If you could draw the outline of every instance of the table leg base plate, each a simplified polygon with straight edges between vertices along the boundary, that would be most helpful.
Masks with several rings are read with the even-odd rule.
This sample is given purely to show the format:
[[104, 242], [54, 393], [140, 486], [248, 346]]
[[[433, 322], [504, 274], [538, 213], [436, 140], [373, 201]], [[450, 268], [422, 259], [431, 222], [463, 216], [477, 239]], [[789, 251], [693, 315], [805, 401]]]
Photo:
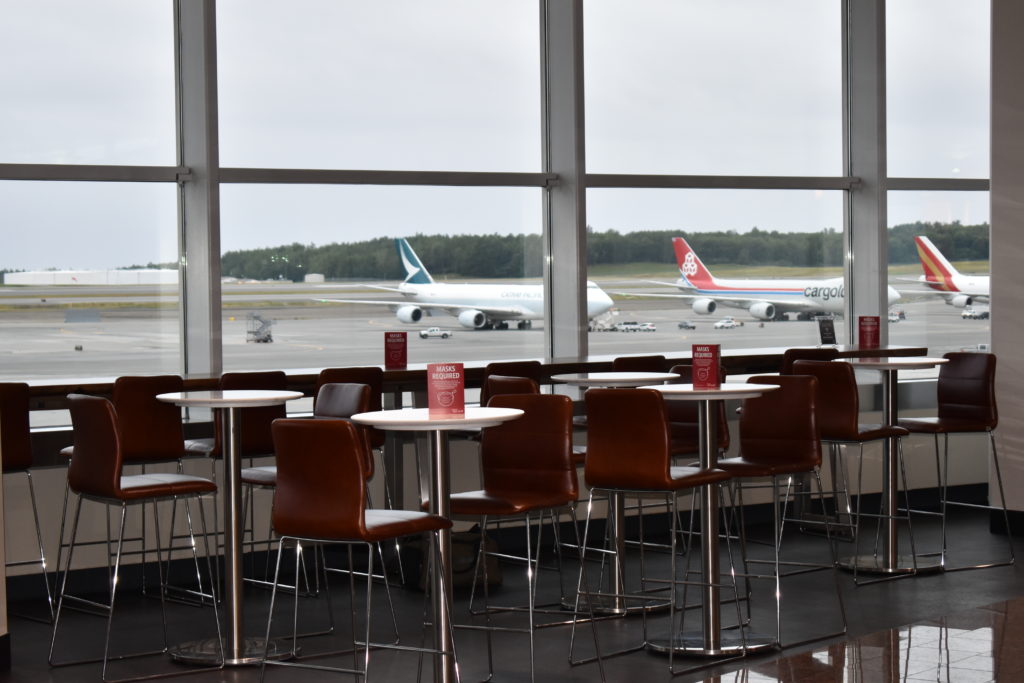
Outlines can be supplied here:
[[181, 644], [170, 649], [169, 654], [175, 661], [188, 664], [215, 666], [220, 664], [222, 651], [225, 657], [224, 666], [243, 666], [260, 664], [266, 651], [268, 659], [279, 660], [290, 659], [299, 653], [283, 645], [288, 639], [277, 640], [271, 639], [267, 648], [264, 638], [246, 638], [237, 657], [231, 657], [225, 647], [215, 638]]
[[839, 567], [844, 570], [861, 572], [869, 574], [892, 575], [941, 572], [943, 568], [940, 557], [917, 557], [915, 569], [915, 558], [910, 555], [900, 555], [897, 559], [895, 566], [889, 567], [884, 565], [881, 557], [868, 554], [843, 558], [839, 559]]
[[676, 636], [674, 643], [668, 638], [653, 638], [648, 640], [646, 647], [649, 651], [661, 654], [673, 653], [680, 655], [706, 657], [733, 657], [778, 647], [776, 637], [757, 634], [747, 634], [745, 638], [737, 633], [720, 634], [716, 648], [706, 648], [703, 631], [688, 631]]

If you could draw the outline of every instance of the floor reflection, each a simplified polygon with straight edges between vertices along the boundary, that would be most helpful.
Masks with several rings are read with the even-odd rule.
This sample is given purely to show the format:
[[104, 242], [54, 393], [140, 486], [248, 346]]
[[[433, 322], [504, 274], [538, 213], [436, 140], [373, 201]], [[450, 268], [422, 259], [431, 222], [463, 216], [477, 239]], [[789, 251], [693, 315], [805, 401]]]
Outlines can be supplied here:
[[1024, 599], [995, 604], [941, 618], [877, 633], [748, 667], [731, 674], [706, 680], [727, 683], [888, 683], [892, 682], [981, 683], [992, 681], [1024, 681]]

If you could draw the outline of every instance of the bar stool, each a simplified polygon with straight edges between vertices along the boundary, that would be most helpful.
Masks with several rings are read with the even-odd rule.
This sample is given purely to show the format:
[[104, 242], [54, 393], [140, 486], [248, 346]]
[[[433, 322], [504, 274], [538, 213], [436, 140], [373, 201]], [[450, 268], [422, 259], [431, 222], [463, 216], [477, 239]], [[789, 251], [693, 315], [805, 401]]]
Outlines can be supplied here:
[[[486, 629], [488, 641], [489, 679], [493, 674], [491, 616], [499, 612], [524, 610], [519, 608], [489, 606], [486, 556], [493, 555], [508, 560], [525, 561], [527, 576], [527, 628], [499, 628], [498, 630], [528, 632], [530, 640], [530, 680], [535, 678], [534, 654], [535, 629], [543, 625], [535, 622], [536, 613], [549, 611], [535, 605], [544, 514], [550, 514], [553, 528], [557, 526], [559, 512], [568, 512], [574, 529], [578, 529], [575, 511], [578, 488], [576, 469], [572, 459], [572, 400], [566, 396], [534, 393], [492, 394], [487, 406], [519, 409], [524, 411], [523, 416], [514, 422], [484, 429], [481, 440], [482, 489], [452, 494], [450, 508], [453, 517], [478, 517], [481, 537], [477, 562], [477, 574], [482, 569], [487, 627], [465, 627]], [[486, 551], [486, 530], [489, 520], [524, 518], [526, 533], [526, 558], [516, 557]], [[532, 548], [531, 524], [535, 512], [537, 523], [536, 548]], [[528, 378], [508, 378], [518, 380], [521, 386], [536, 387], [536, 383]]]
[[479, 401], [481, 406], [487, 406], [490, 397], [496, 394], [490, 392], [487, 379], [493, 375], [512, 377], [528, 378], [536, 382], [538, 386], [545, 381], [543, 365], [538, 361], [503, 361], [488, 363], [484, 369], [483, 378]]
[[[901, 439], [909, 434], [905, 428], [880, 424], [860, 424], [859, 393], [853, 366], [847, 363], [800, 359], [793, 362], [791, 368], [792, 374], [814, 376], [818, 381], [815, 402], [815, 411], [821, 440], [828, 443], [833, 486], [833, 495], [836, 502], [836, 523], [846, 530], [850, 539], [856, 535], [859, 519], [863, 469], [863, 455], [865, 443], [890, 438]], [[858, 461], [859, 465], [857, 507], [856, 514], [851, 510], [848, 469], [838, 464], [842, 446], [858, 445]], [[841, 493], [844, 497], [846, 524], [840, 522], [838, 497]], [[837, 483], [840, 472], [843, 480], [841, 489]], [[899, 451], [902, 455], [902, 442]]]
[[[660, 583], [669, 583], [670, 624], [674, 622], [674, 611], [677, 603], [676, 554], [678, 506], [678, 494], [707, 486], [719, 485], [729, 480], [730, 475], [723, 470], [673, 466], [671, 462], [670, 435], [662, 394], [652, 389], [613, 389], [591, 388], [585, 394], [588, 422], [588, 452], [585, 467], [586, 480], [591, 487], [591, 502], [596, 490], [614, 494], [671, 496], [671, 578]], [[643, 585], [640, 593], [627, 593], [622, 581], [624, 557], [614, 552], [613, 584], [609, 592], [579, 590], [579, 599], [610, 598], [617, 600], [640, 602], [643, 607], [661, 599]], [[643, 608], [643, 642], [636, 646], [603, 655], [608, 657], [635, 651], [647, 646], [647, 610]], [[585, 521], [581, 563], [586, 559], [592, 504]], [[670, 649], [674, 652], [676, 632], [673, 628]], [[622, 534], [622, 529], [615, 529], [613, 534]], [[729, 586], [736, 592], [734, 580]]]
[[[940, 366], [937, 388], [938, 415], [934, 417], [899, 419], [899, 425], [914, 434], [930, 434], [934, 437], [937, 468], [941, 493], [942, 537], [942, 566], [948, 571], [1010, 565], [1014, 563], [1013, 547], [994, 432], [999, 420], [995, 392], [996, 355], [988, 353], [952, 352], [944, 355], [948, 362]], [[984, 563], [950, 568], [945, 566], [947, 547], [946, 528], [947, 510], [949, 506], [1002, 511], [1006, 531], [1009, 554], [1007, 561]], [[988, 433], [1001, 505], [988, 505], [948, 500], [949, 450], [949, 434], [966, 434], [971, 433]], [[944, 439], [942, 463], [939, 456], [939, 435]]]
[[482, 405], [489, 405], [490, 398], [501, 395], [520, 394], [539, 394], [540, 390], [537, 381], [527, 377], [499, 375], [490, 375], [484, 381], [481, 393], [482, 397], [486, 393], [488, 402]]
[[666, 356], [661, 355], [646, 355], [642, 356], [626, 356], [614, 358], [612, 362], [612, 372], [663, 372], [667, 362]]
[[[7, 568], [39, 564], [45, 588], [48, 612], [46, 623], [52, 621], [54, 614], [54, 602], [47, 572], [46, 561], [31, 470], [33, 464], [30, 425], [30, 397], [29, 386], [24, 383], [0, 383], [0, 454], [2, 454], [2, 472], [6, 480], [7, 475], [24, 474], [27, 482], [35, 529], [39, 557], [33, 559], [6, 561]], [[8, 516], [14, 519], [13, 511], [8, 509]]]
[[[277, 484], [273, 509], [273, 526], [280, 538], [266, 631], [269, 643], [282, 556], [285, 546], [293, 543], [299, 552], [303, 543], [338, 543], [367, 546], [369, 561], [366, 585], [366, 608], [363, 640], [357, 641], [353, 623], [353, 645], [363, 647], [362, 666], [357, 663], [353, 668], [334, 668], [306, 663], [313, 655], [305, 655], [297, 661], [272, 661], [264, 657], [261, 678], [267, 665], [320, 669], [368, 676], [371, 650], [380, 648], [432, 653], [436, 655], [454, 657], [456, 652], [371, 641], [373, 545], [396, 537], [422, 533], [435, 533], [434, 546], [438, 546], [436, 531], [452, 527], [449, 520], [422, 512], [366, 509], [365, 463], [369, 456], [364, 435], [352, 422], [341, 420], [317, 420], [285, 419], [274, 422], [273, 431], [278, 461]], [[450, 596], [445, 595], [441, 601], [450, 612]], [[297, 597], [293, 624], [297, 622]], [[435, 568], [440, 558], [434, 557]], [[300, 559], [297, 551], [296, 567]]]
[[[166, 620], [163, 595], [161, 590], [161, 609], [164, 627], [164, 649], [111, 658], [110, 653], [111, 634], [124, 538], [126, 512], [129, 505], [151, 503], [159, 553], [159, 518], [155, 503], [161, 500], [175, 500], [179, 498], [196, 498], [216, 492], [216, 485], [211, 480], [175, 473], [123, 475], [124, 455], [117, 416], [111, 402], [103, 398], [72, 394], [68, 398], [74, 434], [74, 450], [68, 472], [68, 486], [77, 496], [66, 563], [61, 578], [49, 656], [51, 666], [65, 666], [77, 664], [102, 662], [101, 679], [106, 682], [109, 661], [167, 652]], [[67, 594], [67, 584], [73, 560], [83, 499], [120, 509], [120, 517], [110, 579], [110, 602], [104, 605]], [[74, 661], [56, 661], [55, 652], [61, 615], [65, 602], [74, 602], [106, 614], [107, 621], [104, 652], [102, 658]], [[193, 534], [191, 549], [202, 593], [202, 575]], [[207, 572], [212, 581], [213, 574], [209, 559], [210, 550], [208, 540], [206, 546]], [[218, 641], [221, 635], [215, 600], [213, 609]], [[191, 671], [206, 671], [223, 667], [223, 655], [221, 651], [221, 665]], [[205, 516], [200, 505], [200, 517], [205, 538]], [[125, 682], [150, 676], [119, 679]]]
[[[815, 377], [800, 375], [765, 375], [748, 378], [750, 383], [779, 385], [780, 389], [759, 397], [745, 400], [739, 426], [740, 456], [719, 460], [718, 467], [732, 475], [740, 511], [740, 530], [744, 567], [762, 560], [748, 560], [743, 505], [743, 489], [753, 486], [745, 480], [768, 478], [772, 492], [773, 558], [769, 563], [773, 565], [773, 573], [769, 575], [752, 574], [745, 569], [744, 574], [749, 591], [749, 578], [765, 578], [773, 580], [776, 603], [776, 644], [780, 647], [790, 647], [844, 634], [847, 630], [846, 614], [839, 583], [836, 554], [830, 531], [831, 524], [827, 519], [821, 522], [830, 554], [829, 563], [817, 565], [780, 559], [783, 525], [786, 519], [785, 503], [793, 493], [792, 478], [796, 474], [811, 473], [817, 484], [819, 499], [823, 505], [823, 490], [820, 476], [821, 452], [820, 436], [817, 424], [815, 396], [818, 381]], [[832, 569], [842, 626], [841, 630], [796, 643], [783, 643], [781, 622], [782, 594], [782, 579], [793, 574], [828, 568]], [[787, 479], [786, 494], [779, 494], [779, 479]], [[800, 567], [787, 574], [781, 572], [782, 565]]]
[[830, 361], [838, 358], [838, 352], [835, 348], [825, 347], [820, 348], [789, 348], [784, 351], [779, 374], [783, 375], [798, 374], [793, 371], [793, 364], [799, 360], [822, 361]]

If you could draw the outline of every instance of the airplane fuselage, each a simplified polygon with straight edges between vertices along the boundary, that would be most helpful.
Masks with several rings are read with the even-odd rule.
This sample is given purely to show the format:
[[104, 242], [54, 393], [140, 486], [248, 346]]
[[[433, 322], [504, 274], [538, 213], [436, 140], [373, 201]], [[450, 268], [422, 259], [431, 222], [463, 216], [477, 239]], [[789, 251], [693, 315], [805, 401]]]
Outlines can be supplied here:
[[[676, 285], [680, 290], [696, 297], [706, 297], [728, 307], [747, 309], [758, 302], [770, 302], [778, 313], [843, 313], [845, 301], [845, 285], [841, 277], [823, 279], [732, 279], [728, 280], [715, 278], [713, 287], [697, 287], [682, 280], [677, 281]], [[889, 305], [893, 304], [900, 298], [900, 294], [890, 286], [887, 293]]]
[[[496, 320], [541, 320], [544, 316], [543, 286], [538, 284], [450, 284], [444, 283], [416, 284], [402, 283], [398, 289], [411, 304], [450, 310], [477, 308], [487, 311], [487, 317]], [[587, 316], [591, 318], [602, 314], [609, 310], [614, 303], [606, 293], [591, 283], [587, 289]]]

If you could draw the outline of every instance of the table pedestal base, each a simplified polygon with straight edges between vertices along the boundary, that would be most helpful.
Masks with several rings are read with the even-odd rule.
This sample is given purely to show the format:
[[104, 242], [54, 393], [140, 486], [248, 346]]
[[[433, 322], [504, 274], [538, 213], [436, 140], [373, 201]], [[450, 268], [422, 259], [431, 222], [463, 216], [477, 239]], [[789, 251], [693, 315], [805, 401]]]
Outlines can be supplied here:
[[[256, 665], [261, 662], [266, 650], [269, 659], [278, 660], [289, 659], [295, 655], [290, 648], [284, 647], [284, 643], [291, 639], [271, 639], [267, 649], [264, 638], [246, 638], [241, 649], [240, 657], [234, 658], [228, 655], [226, 647], [223, 651], [225, 656], [224, 666], [239, 666]], [[176, 662], [209, 666], [219, 664], [222, 650], [221, 645], [216, 638], [187, 642], [169, 649], [169, 654]]]
[[840, 558], [839, 567], [844, 570], [883, 575], [918, 574], [939, 572], [943, 570], [940, 557], [917, 557], [915, 569], [915, 558], [910, 555], [899, 555], [894, 566], [885, 566], [879, 556], [867, 554]]
[[722, 634], [719, 638], [718, 647], [713, 649], [706, 648], [704, 634], [700, 631], [686, 631], [676, 637], [674, 643], [667, 637], [649, 639], [645, 647], [650, 651], [661, 654], [667, 654], [672, 653], [680, 655], [708, 657], [726, 657], [742, 655], [777, 647], [776, 637], [757, 634], [749, 634], [744, 638], [736, 633]]

